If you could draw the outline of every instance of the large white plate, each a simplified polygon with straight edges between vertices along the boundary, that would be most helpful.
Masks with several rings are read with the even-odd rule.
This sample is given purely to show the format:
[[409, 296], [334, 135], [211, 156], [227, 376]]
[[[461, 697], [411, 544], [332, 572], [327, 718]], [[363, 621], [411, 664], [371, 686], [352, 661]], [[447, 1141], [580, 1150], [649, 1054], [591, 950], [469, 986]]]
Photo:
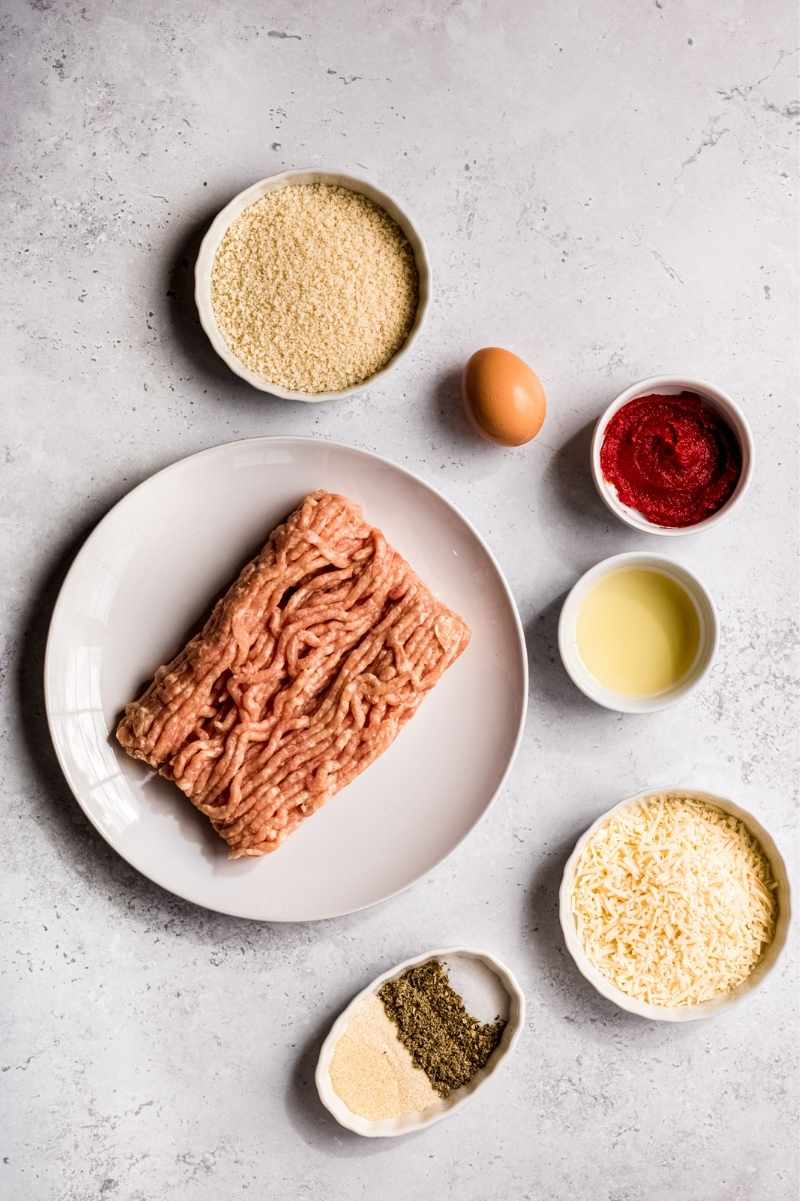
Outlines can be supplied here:
[[[130, 864], [171, 892], [217, 911], [260, 920], [309, 920], [340, 915], [379, 902], [414, 882], [456, 847], [488, 807], [508, 773], [522, 733], [527, 699], [527, 668], [523, 634], [514, 602], [497, 563], [474, 529], [440, 494], [412, 474], [372, 454], [336, 444], [301, 438], [255, 438], [216, 447], [173, 464], [135, 489], [103, 519], [80, 551], [64, 583], [51, 621], [45, 667], [46, 706], [51, 733], [63, 771], [80, 805], [100, 833]], [[380, 527], [443, 601], [468, 619], [473, 640], [392, 746], [377, 762], [299, 828], [276, 853], [257, 860], [227, 861], [224, 845], [177, 789], [122, 753], [111, 735], [122, 706], [180, 646], [214, 599], [305, 493], [318, 488], [341, 491], [361, 504], [368, 520]]]

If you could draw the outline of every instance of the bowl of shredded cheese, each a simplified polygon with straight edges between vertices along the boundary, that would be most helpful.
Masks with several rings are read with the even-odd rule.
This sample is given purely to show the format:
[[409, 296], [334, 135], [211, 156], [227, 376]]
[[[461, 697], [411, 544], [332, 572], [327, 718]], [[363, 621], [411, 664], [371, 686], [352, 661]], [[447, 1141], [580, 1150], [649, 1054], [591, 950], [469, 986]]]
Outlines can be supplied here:
[[600, 817], [578, 841], [564, 869], [559, 898], [560, 921], [566, 944], [579, 970], [601, 994], [629, 1012], [652, 1019], [678, 1022], [710, 1017], [734, 1005], [759, 986], [776, 965], [785, 946], [790, 922], [790, 887], [784, 859], [769, 833], [753, 815], [729, 800], [701, 790], [671, 789], [641, 793], [622, 801]]
[[423, 323], [429, 303], [431, 280], [426, 246], [412, 221], [392, 198], [367, 181], [337, 171], [292, 170], [260, 180], [233, 198], [212, 222], [201, 245], [195, 269], [195, 298], [201, 323], [214, 349], [233, 371], [256, 388], [283, 399], [319, 402], [356, 394], [396, 365], [411, 347]]

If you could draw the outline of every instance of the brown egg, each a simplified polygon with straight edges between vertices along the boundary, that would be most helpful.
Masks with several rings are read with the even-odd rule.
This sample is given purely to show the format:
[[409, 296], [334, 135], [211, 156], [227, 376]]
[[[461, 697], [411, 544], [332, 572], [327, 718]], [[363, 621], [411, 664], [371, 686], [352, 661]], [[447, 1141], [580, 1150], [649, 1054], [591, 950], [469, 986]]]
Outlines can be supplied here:
[[474, 353], [466, 365], [463, 381], [464, 400], [469, 413], [483, 437], [507, 446], [519, 446], [534, 438], [542, 426], [546, 411], [546, 397], [541, 383], [536, 375], [526, 363], [510, 351], [489, 346]]

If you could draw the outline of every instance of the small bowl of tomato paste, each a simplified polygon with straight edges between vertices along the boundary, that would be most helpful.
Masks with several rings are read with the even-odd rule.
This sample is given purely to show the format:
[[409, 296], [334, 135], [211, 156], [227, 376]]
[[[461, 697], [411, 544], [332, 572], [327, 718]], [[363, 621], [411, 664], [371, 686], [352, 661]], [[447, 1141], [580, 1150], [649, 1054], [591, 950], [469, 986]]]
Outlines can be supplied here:
[[705, 530], [729, 515], [749, 486], [753, 465], [753, 442], [747, 420], [735, 402], [718, 388], [702, 381], [661, 375], [634, 384], [617, 397], [597, 423], [591, 447], [592, 473], [598, 492], [611, 511], [624, 522], [638, 531], [673, 536]]

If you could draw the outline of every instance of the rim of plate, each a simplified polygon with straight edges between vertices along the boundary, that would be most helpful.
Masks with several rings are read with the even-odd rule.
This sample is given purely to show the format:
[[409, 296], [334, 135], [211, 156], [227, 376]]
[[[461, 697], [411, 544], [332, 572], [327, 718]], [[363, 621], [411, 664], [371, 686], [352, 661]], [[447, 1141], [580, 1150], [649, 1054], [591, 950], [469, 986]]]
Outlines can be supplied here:
[[[49, 621], [43, 672], [45, 711], [51, 743], [63, 775], [76, 802], [100, 837], [126, 862], [144, 877], [171, 895], [207, 910], [246, 920], [278, 923], [324, 921], [363, 911], [388, 901], [411, 888], [453, 854], [484, 818], [505, 786], [517, 757], [524, 732], [528, 705], [530, 682], [525, 636], [515, 599], [501, 566], [488, 544], [465, 514], [439, 490], [413, 471], [377, 453], [344, 443], [310, 435], [258, 435], [223, 442], [185, 456], [148, 476], [117, 501], [97, 523], [79, 548], [64, 577]], [[50, 680], [51, 652], [55, 627], [78, 562], [99, 534], [103, 526], [155, 478], [176, 471], [188, 463], [228, 447], [264, 442], [269, 443], [288, 442], [317, 444], [349, 452], [395, 470], [420, 485], [445, 505], [468, 529], [489, 559], [508, 604], [518, 642], [522, 671], [521, 703], [513, 745], [502, 775], [494, 791], [481, 812], [446, 852], [402, 886], [375, 900], [348, 910], [326, 913], [314, 918], [297, 919], [253, 917], [230, 908], [209, 905], [206, 901], [170, 887], [133, 862], [108, 839], [84, 804], [53, 732], [51, 721], [51, 691]]]

